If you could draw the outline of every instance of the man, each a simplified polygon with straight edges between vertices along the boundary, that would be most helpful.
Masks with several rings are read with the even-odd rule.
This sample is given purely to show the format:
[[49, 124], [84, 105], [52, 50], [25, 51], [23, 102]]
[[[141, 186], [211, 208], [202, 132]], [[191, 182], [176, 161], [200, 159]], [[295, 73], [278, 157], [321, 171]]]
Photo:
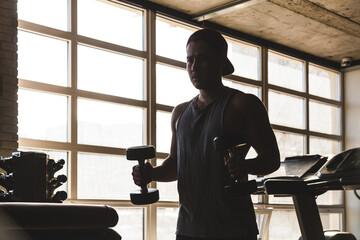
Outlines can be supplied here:
[[[218, 239], [255, 240], [258, 233], [253, 206], [249, 195], [234, 199], [227, 196], [224, 190], [229, 174], [233, 180], [248, 174], [259, 175], [269, 174], [279, 168], [279, 152], [274, 134], [271, 128], [265, 108], [257, 97], [226, 87], [222, 83], [222, 76], [231, 74], [235, 69], [227, 57], [227, 43], [219, 32], [207, 29], [202, 29], [192, 34], [187, 43], [187, 69], [191, 82], [199, 91], [199, 95], [190, 101], [179, 105], [174, 108], [171, 121], [172, 133], [172, 138], [170, 154], [161, 166], [152, 167], [148, 162], [142, 170], [136, 165], [133, 169], [133, 176], [135, 184], [139, 185], [153, 181], [171, 181], [178, 180], [178, 187], [180, 207], [176, 234], [178, 240], [189, 239]], [[213, 139], [217, 136], [233, 136], [246, 139], [247, 145], [237, 148], [235, 154], [230, 158], [216, 152], [213, 146]], [[258, 155], [255, 159], [244, 159], [251, 145], [256, 151]]]

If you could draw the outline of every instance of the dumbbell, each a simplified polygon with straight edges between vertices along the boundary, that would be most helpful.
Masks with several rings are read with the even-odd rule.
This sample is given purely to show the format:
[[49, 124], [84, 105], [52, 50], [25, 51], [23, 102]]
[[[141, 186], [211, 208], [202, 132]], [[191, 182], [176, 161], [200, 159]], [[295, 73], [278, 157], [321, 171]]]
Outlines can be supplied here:
[[[137, 160], [140, 168], [141, 170], [144, 169], [145, 165], [145, 161], [146, 159], [150, 159], [155, 157], [155, 150], [154, 146], [148, 145], [144, 145], [146, 146], [141, 146], [131, 147], [126, 149], [126, 155], [128, 160]], [[138, 190], [131, 193], [130, 194], [130, 198], [132, 203], [136, 205], [140, 205], [151, 204], [157, 202], [159, 199], [159, 192], [157, 189], [151, 188], [147, 188], [146, 184], [142, 185], [141, 184], [141, 189]]]
[[[255, 180], [248, 181], [248, 179], [247, 175], [239, 178], [235, 180], [235, 183], [230, 185], [225, 186], [225, 191], [227, 195], [231, 198], [241, 197], [242, 196], [253, 193], [257, 191], [257, 184]], [[213, 142], [214, 148], [216, 151], [220, 151], [224, 152], [225, 151], [229, 158], [233, 157], [234, 151], [236, 148], [241, 147], [246, 145], [245, 139], [234, 137], [226, 136], [228, 137], [219, 136], [214, 138]]]

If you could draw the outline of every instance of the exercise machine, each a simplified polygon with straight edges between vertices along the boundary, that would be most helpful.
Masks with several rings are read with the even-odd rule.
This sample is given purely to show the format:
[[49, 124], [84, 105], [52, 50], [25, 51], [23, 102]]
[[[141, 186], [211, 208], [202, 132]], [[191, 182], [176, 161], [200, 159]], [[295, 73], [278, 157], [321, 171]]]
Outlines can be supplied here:
[[282, 162], [279, 170], [272, 174], [257, 179], [258, 189], [257, 194], [263, 194], [279, 196], [291, 196], [293, 200], [300, 229], [302, 235], [300, 239], [305, 240], [356, 240], [353, 234], [349, 233], [329, 231], [324, 232], [316, 202], [316, 197], [330, 190], [353, 190], [360, 189], [360, 148], [355, 148], [343, 152], [333, 157], [329, 157], [317, 155], [289, 157]]

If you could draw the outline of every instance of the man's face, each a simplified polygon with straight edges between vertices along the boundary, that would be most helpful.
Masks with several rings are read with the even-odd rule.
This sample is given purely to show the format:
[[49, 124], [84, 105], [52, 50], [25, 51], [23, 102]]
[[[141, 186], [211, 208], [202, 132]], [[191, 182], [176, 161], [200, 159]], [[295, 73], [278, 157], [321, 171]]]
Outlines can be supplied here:
[[187, 70], [191, 81], [195, 88], [205, 90], [218, 85], [221, 81], [222, 71], [224, 67], [225, 63], [224, 59], [218, 56], [216, 52], [208, 42], [200, 40], [196, 41], [192, 41], [188, 44], [187, 49]]

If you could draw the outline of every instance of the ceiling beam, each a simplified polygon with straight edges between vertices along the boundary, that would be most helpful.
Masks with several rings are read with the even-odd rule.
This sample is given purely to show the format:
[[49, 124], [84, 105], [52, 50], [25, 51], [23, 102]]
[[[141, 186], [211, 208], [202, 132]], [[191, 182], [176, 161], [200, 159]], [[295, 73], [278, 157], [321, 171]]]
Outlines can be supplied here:
[[270, 2], [284, 8], [307, 17], [324, 24], [333, 28], [337, 29], [353, 36], [360, 37], [360, 24], [357, 23], [349, 19], [316, 4], [310, 1], [306, 0], [267, 0]]
[[235, 0], [215, 7], [201, 12], [193, 15], [193, 19], [197, 21], [204, 21], [212, 18], [218, 16], [226, 14], [236, 10], [246, 8], [253, 5], [263, 2], [267, 1], [265, 0]]

